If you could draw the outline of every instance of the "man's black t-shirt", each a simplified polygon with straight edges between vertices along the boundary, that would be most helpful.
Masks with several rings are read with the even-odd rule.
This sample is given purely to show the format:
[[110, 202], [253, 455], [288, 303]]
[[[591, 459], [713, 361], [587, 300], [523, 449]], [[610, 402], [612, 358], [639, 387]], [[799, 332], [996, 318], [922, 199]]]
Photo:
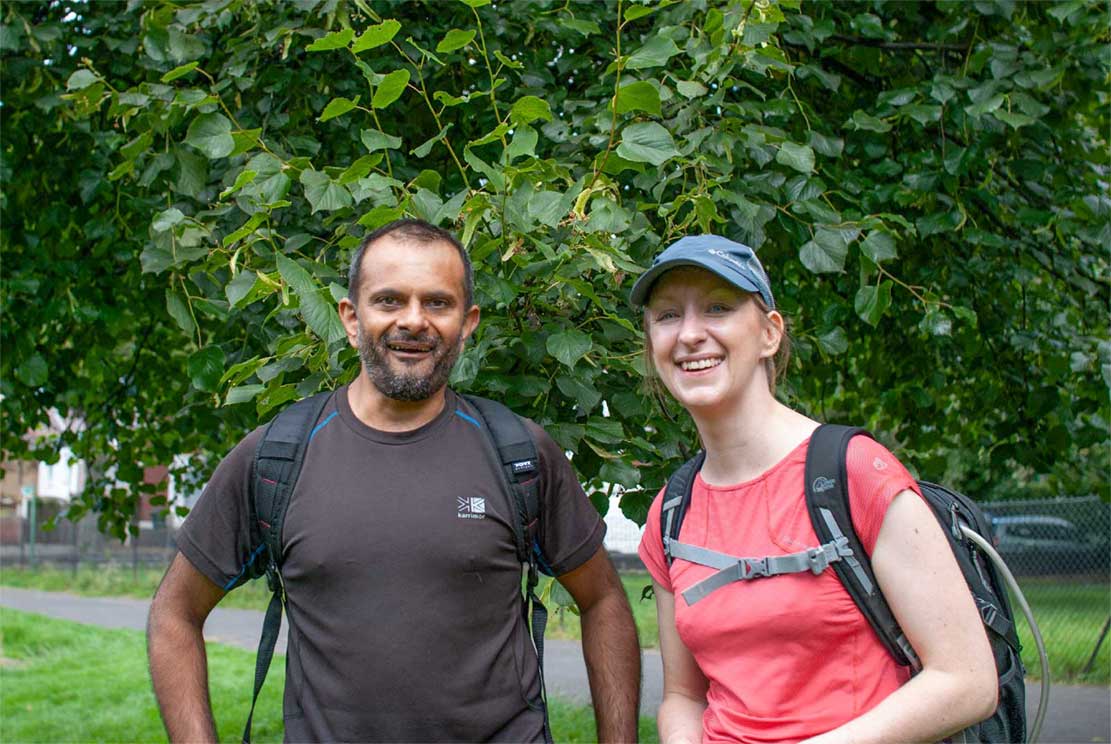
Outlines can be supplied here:
[[[353, 414], [343, 387], [326, 407], [315, 429], [284, 524], [284, 577], [290, 626], [284, 710], [287, 741], [542, 741], [542, 714], [529, 706], [540, 688], [536, 654], [522, 616], [521, 577], [512, 525], [516, 512], [502, 491], [481, 425], [450, 390], [442, 413], [422, 428], [400, 434], [372, 430]], [[251, 464], [262, 430], [249, 434], [222, 462], [179, 534], [179, 549], [198, 570], [220, 586], [232, 587], [252, 552], [247, 499]], [[539, 546], [555, 576], [584, 564], [601, 546], [605, 525], [586, 497], [559, 446], [535, 424], [527, 422], [540, 451], [541, 507]]]

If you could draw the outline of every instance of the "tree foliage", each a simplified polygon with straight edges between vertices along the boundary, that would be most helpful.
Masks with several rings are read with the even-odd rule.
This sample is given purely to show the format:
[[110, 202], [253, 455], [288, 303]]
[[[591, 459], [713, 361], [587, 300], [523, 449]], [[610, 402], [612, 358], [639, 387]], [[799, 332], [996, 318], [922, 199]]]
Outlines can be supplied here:
[[[454, 372], [454, 386], [497, 398], [538, 421], [570, 452], [584, 483], [622, 485], [624, 511], [639, 520], [666, 475], [696, 443], [689, 421], [642, 389], [639, 319], [625, 299], [632, 280], [666, 242], [695, 231], [725, 234], [758, 248], [791, 324], [795, 354], [783, 396], [815, 417], [869, 425], [913, 467], [981, 497], [1106, 490], [1111, 354], [1108, 320], [1108, 6], [1094, 2], [814, 2], [750, 0], [639, 4], [535, 0], [389, 3], [343, 0], [88, 3], [64, 1], [8, 5], [2, 10], [3, 96], [3, 448], [8, 455], [48, 457], [64, 442], [100, 474], [71, 513], [97, 510], [104, 528], [123, 534], [136, 501], [142, 466], [194, 453], [186, 469], [200, 479], [246, 430], [295, 398], [351, 380], [359, 366], [333, 311], [352, 250], [366, 231], [411, 214], [457, 231], [473, 258], [483, 322]], [[26, 440], [54, 406], [79, 422], [56, 438]]]

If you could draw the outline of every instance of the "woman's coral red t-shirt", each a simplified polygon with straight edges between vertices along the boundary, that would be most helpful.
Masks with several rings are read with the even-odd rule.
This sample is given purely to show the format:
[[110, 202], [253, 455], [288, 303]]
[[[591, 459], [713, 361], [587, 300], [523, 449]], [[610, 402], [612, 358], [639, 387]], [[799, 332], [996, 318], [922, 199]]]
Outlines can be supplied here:
[[[717, 570], [678, 559], [668, 568], [660, 539], [660, 496], [650, 509], [639, 554], [655, 581], [674, 594], [677, 631], [709, 682], [703, 725], [703, 742], [795, 742], [833, 729], [868, 711], [908, 679], [905, 669], [896, 665], [831, 568], [817, 576], [807, 572], [733, 582], [689, 607], [681, 593]], [[790, 554], [818, 545], [804, 501], [804, 472], [807, 440], [759, 478], [727, 487], [706, 485], [699, 474], [694, 483], [692, 499], [678, 540], [742, 558]], [[847, 461], [850, 507], [854, 526], [867, 551], [872, 553], [886, 510], [897, 494], [908, 489], [919, 492], [914, 479], [888, 450], [868, 437], [855, 437], [849, 445]]]

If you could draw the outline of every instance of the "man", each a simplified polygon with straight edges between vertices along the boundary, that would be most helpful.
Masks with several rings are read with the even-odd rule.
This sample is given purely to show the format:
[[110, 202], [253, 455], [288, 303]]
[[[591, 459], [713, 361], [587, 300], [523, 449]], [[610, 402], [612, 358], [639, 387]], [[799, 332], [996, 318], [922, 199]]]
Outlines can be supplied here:
[[[467, 402], [445, 386], [456, 358], [479, 321], [469, 257], [452, 234], [417, 220], [401, 220], [374, 231], [363, 241], [352, 262], [348, 296], [339, 302], [339, 314], [362, 363], [359, 377], [332, 396], [315, 427], [285, 520], [283, 577], [290, 628], [284, 708], [287, 741], [543, 741], [543, 714], [536, 705], [541, 689], [536, 656], [521, 611], [521, 571], [512, 524], [517, 514], [504, 495], [482, 431]], [[171, 741], [215, 741], [202, 632], [204, 620], [229, 587], [236, 586], [258, 540], [251, 537], [247, 491], [253, 454], [263, 432], [258, 428], [224, 459], [178, 535], [179, 550], [152, 602], [148, 631], [150, 674]], [[600, 741], [635, 741], [639, 692], [639, 649], [628, 601], [602, 544], [604, 525], [586, 498], [559, 446], [532, 422], [527, 422], [540, 454], [540, 552], [580, 607], [584, 650]]]

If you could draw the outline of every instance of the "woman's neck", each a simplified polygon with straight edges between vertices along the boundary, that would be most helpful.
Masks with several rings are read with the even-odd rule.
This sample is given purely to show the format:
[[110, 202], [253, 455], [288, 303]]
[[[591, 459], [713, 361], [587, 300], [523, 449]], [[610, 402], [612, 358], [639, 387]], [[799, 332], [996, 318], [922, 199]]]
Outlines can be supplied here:
[[706, 452], [706, 460], [701, 471], [703, 480], [712, 485], [733, 485], [757, 478], [783, 459], [809, 436], [818, 424], [776, 400], [770, 392], [749, 396], [731, 411], [700, 415], [692, 411]]

